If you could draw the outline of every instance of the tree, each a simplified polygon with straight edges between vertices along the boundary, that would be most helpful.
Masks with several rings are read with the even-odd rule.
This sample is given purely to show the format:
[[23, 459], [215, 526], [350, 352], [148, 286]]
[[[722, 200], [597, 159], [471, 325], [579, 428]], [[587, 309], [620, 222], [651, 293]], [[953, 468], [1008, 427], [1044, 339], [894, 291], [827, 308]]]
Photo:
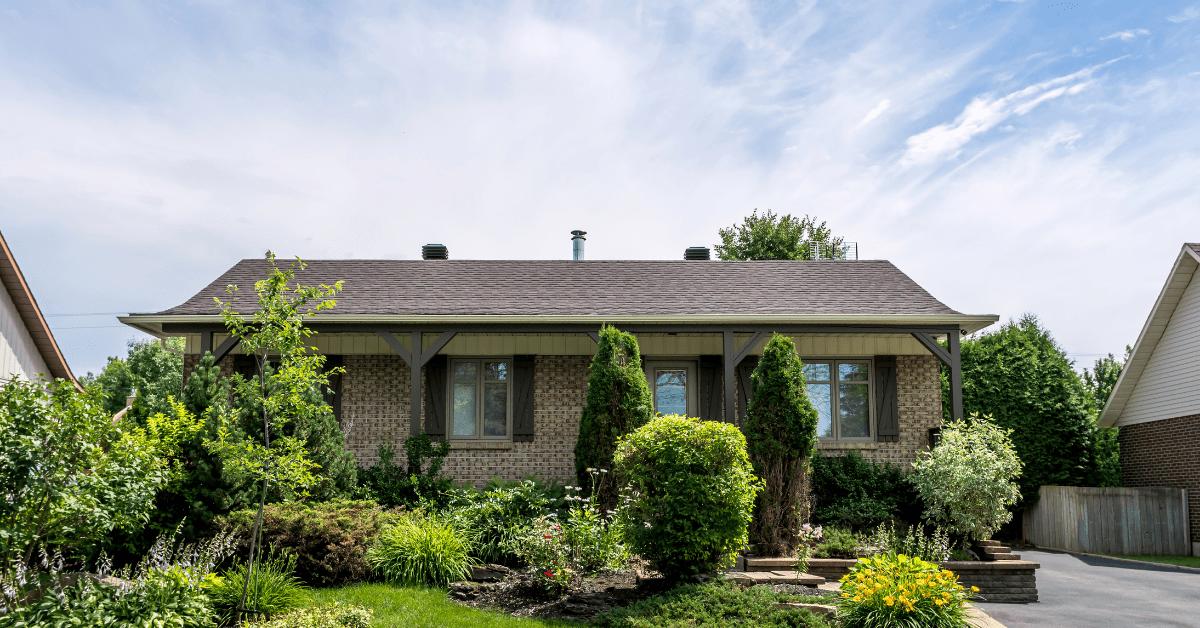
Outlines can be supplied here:
[[839, 251], [844, 243], [843, 237], [834, 237], [824, 221], [818, 224], [815, 218], [806, 215], [802, 218], [796, 218], [790, 215], [776, 216], [770, 209], [760, 216], [755, 209], [750, 216], [746, 217], [741, 225], [736, 224], [727, 229], [719, 229], [719, 236], [722, 242], [714, 247], [719, 258], [723, 260], [790, 260], [809, 259], [813, 258], [809, 243], [813, 241], [820, 242], [823, 255], [829, 256], [825, 251]]
[[642, 368], [640, 352], [636, 337], [606, 325], [601, 328], [597, 353], [591, 364], [586, 401], [581, 417], [579, 434], [575, 448], [575, 463], [579, 484], [587, 492], [591, 491], [592, 478], [589, 469], [604, 469], [596, 492], [598, 500], [604, 510], [613, 508], [616, 504], [617, 482], [612, 479], [613, 457], [618, 439], [646, 424], [654, 415], [652, 396]]
[[775, 333], [764, 349], [763, 356], [751, 376], [754, 396], [748, 408], [745, 428], [748, 451], [757, 476], [765, 480], [765, 490], [758, 496], [750, 536], [759, 547], [759, 551], [769, 556], [787, 556], [795, 547], [795, 536], [802, 522], [802, 508], [807, 499], [807, 464], [817, 437], [818, 414], [807, 397], [801, 361], [791, 338]]
[[1123, 360], [1116, 360], [1111, 352], [1105, 357], [1095, 361], [1093, 370], [1084, 369], [1083, 374], [1084, 383], [1090, 393], [1094, 411], [1098, 414], [1103, 410], [1119, 378], [1125, 364], [1128, 360], [1132, 352], [1132, 347], [1127, 345]]
[[1085, 386], [1089, 390], [1093, 404], [1093, 415], [1097, 422], [1095, 426], [1094, 466], [1089, 485], [1103, 487], [1121, 487], [1122, 481], [1117, 428], [1103, 428], [1098, 425], [1099, 416], [1106, 404], [1132, 352], [1132, 347], [1127, 345], [1124, 360], [1117, 361], [1111, 353], [1105, 357], [1095, 361], [1093, 371], [1084, 369], [1083, 376]]
[[914, 467], [912, 481], [927, 506], [925, 517], [946, 525], [949, 531], [977, 540], [986, 540], [1004, 524], [1012, 520], [1014, 514], [1007, 509], [1021, 497], [1015, 478], [1021, 475], [1022, 464], [1010, 439], [1013, 431], [1000, 428], [985, 417], [973, 414], [962, 421], [952, 423], [943, 428], [939, 444], [930, 452], [922, 452]]
[[[103, 371], [98, 376], [88, 373], [85, 377], [85, 383], [94, 383], [99, 386], [103, 394], [103, 405], [111, 416], [126, 407], [126, 398], [136, 389], [137, 395], [131, 414], [143, 423], [148, 416], [161, 413], [169, 415], [172, 411], [170, 397], [178, 397], [182, 384], [183, 355], [166, 350], [157, 339], [129, 340], [127, 358], [110, 357]], [[167, 347], [179, 351], [183, 350], [184, 338], [171, 338], [166, 341]]]
[[[996, 425], [1012, 432], [1012, 440], [1024, 467], [1020, 485], [1022, 495], [1021, 508], [1036, 503], [1038, 488], [1043, 485], [1084, 486], [1090, 483], [1095, 471], [1095, 424], [1091, 396], [1063, 350], [1033, 314], [1026, 314], [1017, 321], [1007, 323], [995, 332], [964, 340], [961, 346], [964, 412], [990, 416]], [[948, 384], [943, 380], [943, 398], [948, 399]]]
[[[311, 470], [317, 465], [310, 460], [305, 445], [310, 433], [298, 427], [317, 425], [328, 410], [313, 391], [328, 385], [328, 377], [323, 368], [325, 358], [304, 343], [316, 332], [304, 325], [304, 319], [337, 305], [331, 297], [341, 291], [342, 281], [333, 285], [305, 286], [295, 283], [295, 273], [306, 266], [298, 257], [288, 270], [282, 270], [275, 264], [275, 255], [268, 250], [266, 257], [271, 268], [268, 277], [254, 284], [258, 299], [256, 312], [245, 317], [234, 311], [232, 305], [215, 298], [228, 331], [240, 339], [243, 350], [256, 358], [259, 374], [248, 380], [234, 374], [232, 385], [235, 398], [249, 400], [261, 422], [255, 421], [257, 434], [240, 435], [229, 423], [239, 423], [244, 433], [246, 414], [232, 410], [222, 413], [217, 438], [207, 442], [208, 448], [222, 459], [225, 472], [262, 485], [250, 547], [250, 553], [235, 621], [239, 623], [260, 547], [259, 541], [263, 509], [272, 483], [286, 495], [301, 491], [317, 482]], [[279, 368], [268, 368], [268, 358], [275, 356]], [[234, 296], [240, 287], [230, 284], [226, 291]], [[334, 430], [338, 445], [344, 446], [340, 431]], [[334, 438], [327, 429], [323, 435]]]

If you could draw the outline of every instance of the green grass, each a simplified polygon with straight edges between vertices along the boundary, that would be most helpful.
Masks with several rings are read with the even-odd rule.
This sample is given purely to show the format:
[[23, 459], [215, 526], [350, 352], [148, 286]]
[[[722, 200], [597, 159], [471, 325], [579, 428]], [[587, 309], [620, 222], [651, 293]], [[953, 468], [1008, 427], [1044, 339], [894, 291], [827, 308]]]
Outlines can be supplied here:
[[628, 608], [616, 609], [595, 618], [595, 624], [604, 628], [684, 628], [738, 626], [746, 628], [828, 628], [829, 624], [823, 618], [805, 610], [775, 608], [774, 603], [782, 602], [829, 603], [821, 598], [799, 596], [772, 592], [763, 587], [742, 588], [719, 582], [712, 582], [701, 585], [685, 585], [668, 592], [639, 602]]
[[1114, 557], [1134, 560], [1148, 562], [1168, 564], [1190, 567], [1200, 568], [1200, 557], [1192, 556], [1169, 556], [1147, 555], [1110, 555]]
[[520, 619], [494, 612], [484, 611], [461, 606], [449, 600], [446, 591], [442, 589], [372, 583], [333, 588], [311, 589], [310, 595], [316, 605], [335, 601], [343, 603], [360, 605], [374, 610], [373, 627], [433, 628], [473, 628], [477, 627], [498, 628], [536, 628], [549, 627], [562, 628], [584, 626], [578, 623], [529, 619]]

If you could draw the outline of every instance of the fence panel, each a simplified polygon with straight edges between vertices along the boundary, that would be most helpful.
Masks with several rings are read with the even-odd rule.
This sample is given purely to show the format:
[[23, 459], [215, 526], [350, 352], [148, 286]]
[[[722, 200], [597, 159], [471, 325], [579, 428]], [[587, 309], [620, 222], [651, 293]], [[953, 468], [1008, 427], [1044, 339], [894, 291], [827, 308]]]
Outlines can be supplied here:
[[1024, 512], [1024, 523], [1027, 540], [1037, 546], [1086, 553], [1139, 555], [1191, 555], [1186, 489], [1173, 487], [1115, 488], [1042, 486], [1039, 492], [1039, 503]]

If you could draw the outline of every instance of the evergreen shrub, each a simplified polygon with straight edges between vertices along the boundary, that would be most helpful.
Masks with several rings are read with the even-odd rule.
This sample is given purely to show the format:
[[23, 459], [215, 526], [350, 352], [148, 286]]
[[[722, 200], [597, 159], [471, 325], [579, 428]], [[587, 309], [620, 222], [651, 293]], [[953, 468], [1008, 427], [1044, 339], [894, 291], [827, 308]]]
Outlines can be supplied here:
[[846, 526], [860, 531], [874, 528], [884, 521], [898, 520], [913, 524], [919, 522], [924, 508], [917, 491], [899, 467], [886, 463], [875, 463], [864, 458], [856, 451], [851, 450], [840, 456], [827, 456], [817, 452], [812, 459], [811, 485], [813, 505], [812, 519], [819, 523]]
[[[593, 469], [612, 470], [614, 453], [619, 439], [646, 424], [654, 415], [652, 396], [642, 367], [640, 351], [635, 337], [606, 325], [601, 328], [597, 353], [591, 364], [585, 406], [581, 415], [579, 433], [575, 449], [575, 464], [578, 483], [586, 492], [591, 492]], [[611, 510], [616, 503], [618, 486], [621, 480], [609, 473], [603, 475], [596, 495], [602, 508]]]
[[402, 466], [395, 463], [396, 450], [391, 442], [381, 443], [377, 450], [380, 462], [370, 468], [360, 467], [358, 471], [359, 494], [388, 507], [415, 507], [421, 504], [431, 504], [441, 508], [445, 507], [451, 502], [454, 485], [453, 479], [440, 476], [442, 463], [449, 450], [449, 443], [446, 439], [436, 443], [425, 432], [405, 439], [406, 465]]
[[747, 543], [755, 496], [762, 488], [762, 481], [755, 477], [747, 455], [745, 438], [737, 427], [729, 423], [709, 422], [677, 415], [669, 415], [656, 418], [620, 441], [615, 456], [617, 472], [628, 480], [627, 503], [618, 511], [625, 538], [631, 552], [643, 556], [669, 579], [713, 571], [732, 560]]
[[751, 538], [762, 554], [769, 556], [786, 556], [791, 554], [797, 543], [795, 536], [803, 519], [807, 495], [808, 459], [817, 438], [816, 430], [818, 415], [807, 396], [801, 362], [791, 338], [775, 333], [764, 349], [764, 353], [752, 375], [754, 395], [748, 407], [745, 431], [748, 451], [756, 473], [765, 483], [765, 489], [758, 497], [751, 529]]

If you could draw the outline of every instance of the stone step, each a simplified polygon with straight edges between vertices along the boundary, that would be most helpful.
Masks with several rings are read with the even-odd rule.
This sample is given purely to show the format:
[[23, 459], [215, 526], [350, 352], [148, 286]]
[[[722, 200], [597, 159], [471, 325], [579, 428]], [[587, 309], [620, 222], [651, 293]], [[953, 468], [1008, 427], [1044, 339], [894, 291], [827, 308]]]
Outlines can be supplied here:
[[985, 557], [984, 560], [993, 561], [1020, 561], [1020, 555], [1009, 553], [1003, 553], [1001, 554], [990, 554]]
[[1004, 546], [980, 546], [979, 548], [983, 554], [1003, 554], [1011, 552], [1011, 548]]
[[1001, 546], [1001, 542], [994, 540], [985, 540], [981, 541], [976, 541], [974, 545], [981, 547], [988, 547]]
[[775, 571], [780, 570], [789, 571], [795, 569], [796, 559], [790, 558], [746, 558], [744, 562], [745, 567], [745, 571], [750, 572]]
[[750, 586], [761, 584], [796, 584], [815, 587], [825, 583], [825, 578], [800, 572], [785, 570], [778, 571], [763, 571], [729, 572], [722, 574], [722, 578], [729, 581]]

